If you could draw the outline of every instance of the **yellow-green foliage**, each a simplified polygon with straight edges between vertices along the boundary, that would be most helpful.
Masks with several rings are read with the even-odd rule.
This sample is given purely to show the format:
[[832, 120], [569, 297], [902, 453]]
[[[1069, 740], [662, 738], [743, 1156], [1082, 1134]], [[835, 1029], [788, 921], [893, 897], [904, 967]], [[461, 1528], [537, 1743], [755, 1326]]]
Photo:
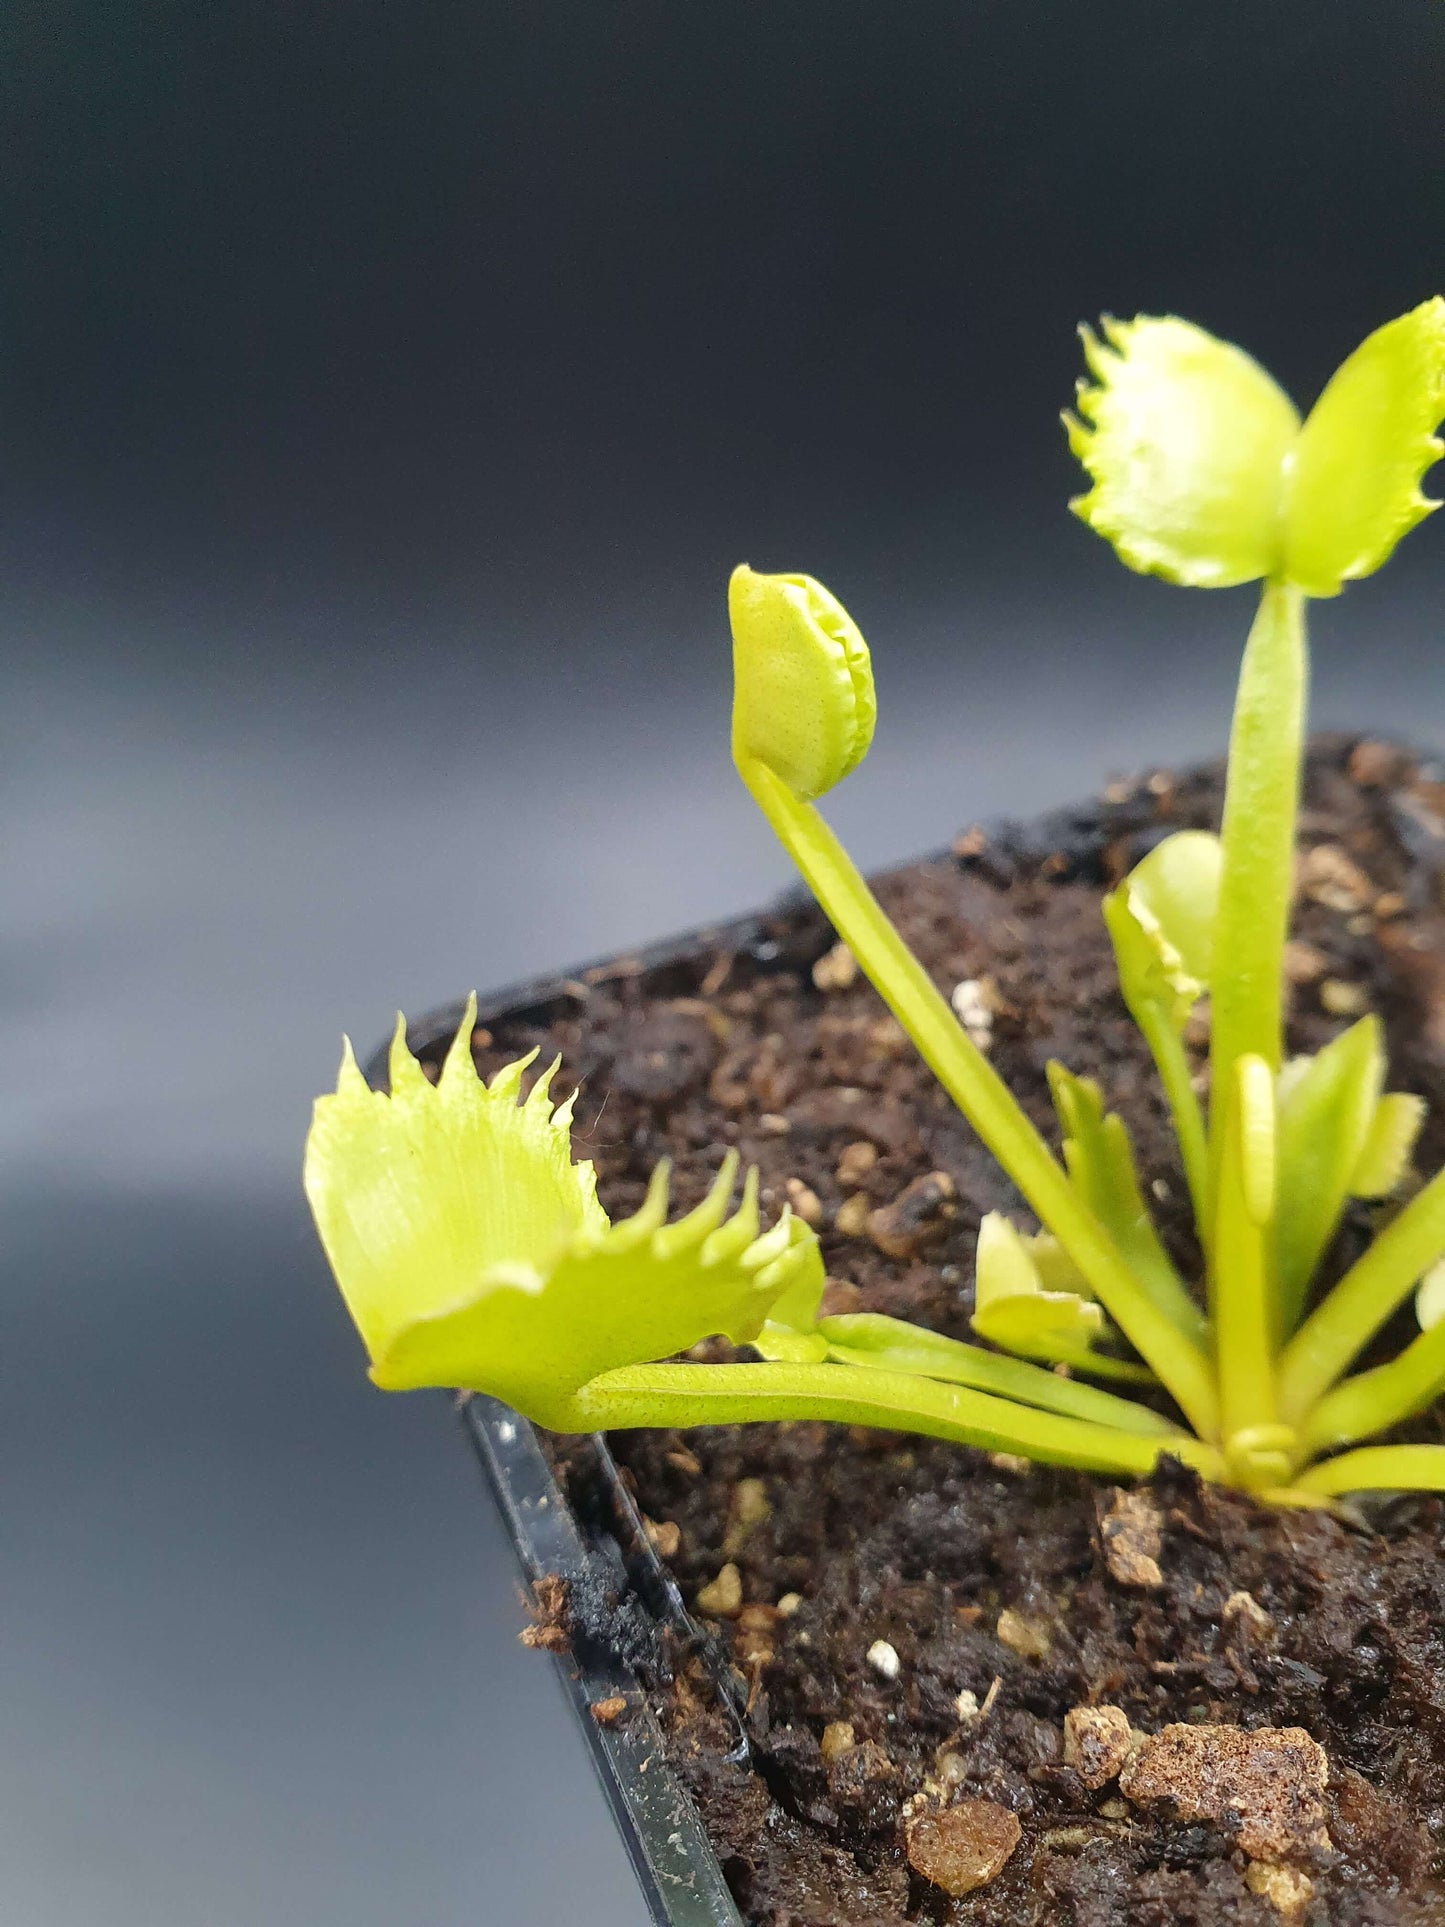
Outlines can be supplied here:
[[486, 1085], [475, 1072], [470, 1045], [475, 1006], [469, 1006], [435, 1086], [423, 1075], [398, 1024], [390, 1058], [390, 1094], [369, 1090], [347, 1048], [335, 1094], [319, 1098], [306, 1152], [305, 1186], [329, 1259], [371, 1359], [373, 1379], [386, 1390], [450, 1384], [495, 1393], [547, 1423], [566, 1426], [571, 1400], [582, 1385], [615, 1366], [666, 1356], [714, 1333], [750, 1340], [783, 1294], [821, 1290], [822, 1276], [814, 1235], [788, 1212], [760, 1237], [755, 1174], [749, 1175], [738, 1210], [727, 1214], [738, 1161], [730, 1154], [703, 1203], [677, 1223], [667, 1223], [668, 1176], [660, 1165], [639, 1212], [613, 1226], [597, 1200], [592, 1165], [570, 1158], [571, 1101], [552, 1107], [548, 1071], [520, 1096], [528, 1058], [509, 1064]]
[[[1139, 318], [1084, 337], [1089, 371], [1067, 431], [1093, 485], [1073, 506], [1130, 567], [1198, 588], [1261, 580], [1261, 601], [1241, 666], [1220, 835], [1188, 830], [1163, 840], [1103, 902], [1123, 997], [1157, 1065], [1194, 1211], [1200, 1262], [1184, 1276], [1155, 1229], [1124, 1124], [1091, 1081], [1049, 1066], [1062, 1155], [1051, 1150], [883, 913], [813, 802], [861, 764], [877, 716], [868, 648], [841, 603], [811, 577], [735, 571], [730, 590], [735, 679], [732, 750], [740, 776], [884, 1001], [1039, 1219], [1037, 1232], [990, 1213], [980, 1229], [972, 1345], [877, 1315], [821, 1316], [822, 1268], [814, 1235], [789, 1215], [760, 1236], [752, 1177], [731, 1217], [732, 1158], [701, 1206], [668, 1226], [664, 1168], [636, 1216], [612, 1227], [567, 1140], [571, 1105], [551, 1106], [545, 1073], [522, 1098], [522, 1062], [483, 1086], [471, 1065], [469, 1012], [434, 1087], [396, 1036], [389, 1096], [368, 1091], [348, 1052], [336, 1094], [319, 1100], [307, 1154], [307, 1188], [325, 1246], [382, 1386], [460, 1385], [497, 1393], [542, 1422], [570, 1429], [811, 1417], [886, 1426], [1118, 1475], [1147, 1473], [1163, 1450], [1275, 1503], [1326, 1504], [1359, 1487], [1445, 1487], [1445, 1446], [1388, 1445], [1340, 1452], [1423, 1408], [1445, 1390], [1445, 1172], [1380, 1221], [1379, 1235], [1337, 1284], [1321, 1294], [1317, 1275], [1349, 1197], [1387, 1200], [1407, 1177], [1422, 1104], [1388, 1090], [1381, 1029], [1367, 1016], [1309, 1059], [1284, 1060], [1283, 961], [1294, 859], [1307, 675], [1304, 601], [1373, 571], [1433, 505], [1420, 491], [1445, 405], [1445, 301], [1435, 298], [1376, 332], [1342, 365], [1307, 418], [1248, 355], [1181, 320]], [[1413, 1292], [1422, 1332], [1393, 1361], [1347, 1377], [1358, 1353]], [[763, 1362], [720, 1365], [664, 1362], [714, 1332], [751, 1344]], [[1207, 1116], [1184, 1036], [1207, 1000], [1211, 1038]], [[1086, 1382], [1093, 1377], [1144, 1388], [1144, 1401]]]

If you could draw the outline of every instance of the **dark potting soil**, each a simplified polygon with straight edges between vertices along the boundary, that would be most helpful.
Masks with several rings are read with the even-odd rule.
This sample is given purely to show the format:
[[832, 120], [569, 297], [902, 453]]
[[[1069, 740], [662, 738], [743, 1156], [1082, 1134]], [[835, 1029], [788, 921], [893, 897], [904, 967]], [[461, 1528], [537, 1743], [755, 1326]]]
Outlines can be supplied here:
[[[1265, 1510], [1165, 1465], [1146, 1490], [1145, 1523], [1158, 1528], [1156, 1571], [1127, 1565], [1111, 1535], [1120, 1495], [1106, 1483], [905, 1436], [802, 1423], [614, 1436], [616, 1459], [688, 1603], [718, 1634], [704, 1654], [661, 1638], [650, 1655], [654, 1704], [746, 1920], [767, 1927], [891, 1927], [906, 1921], [1017, 1927], [1268, 1927], [1282, 1918], [1336, 1927], [1445, 1921], [1445, 1502], [1429, 1496], [1370, 1502], [1355, 1519]], [[828, 1309], [887, 1312], [968, 1338], [974, 1238], [985, 1210], [1029, 1214], [809, 904], [769, 919], [761, 940], [654, 969], [624, 960], [567, 988], [545, 1012], [477, 1029], [476, 1058], [485, 1074], [533, 1044], [564, 1058], [558, 1093], [580, 1080], [576, 1140], [614, 1217], [637, 1207], [655, 1161], [672, 1158], [676, 1207], [697, 1202], [729, 1145], [760, 1169], [766, 1205], [791, 1204], [818, 1225], [829, 1278]], [[971, 1025], [1031, 1117], [1058, 1143], [1044, 1073], [1050, 1057], [1094, 1078], [1128, 1123], [1163, 1235], [1192, 1275], [1197, 1268], [1183, 1184], [1155, 1074], [1118, 994], [1098, 898], [1163, 833], [1218, 822], [1218, 769], [1111, 785], [1098, 805], [1016, 832], [964, 832], [951, 853], [882, 878], [879, 897], [947, 995], [966, 982]], [[1393, 1087], [1421, 1092], [1431, 1107], [1417, 1162], [1427, 1173], [1445, 1160], [1445, 780], [1391, 746], [1337, 737], [1316, 742], [1309, 758], [1291, 969], [1290, 1048], [1315, 1051], [1364, 1009], [1378, 1010], [1389, 1031]], [[1305, 1731], [1329, 1760], [1323, 1805], [1271, 1882], [1247, 1856], [1249, 1814], [1227, 1804], [1210, 1819], [1065, 1762], [1065, 1715], [1096, 1704], [1120, 1708], [1137, 1734], [1181, 1724]], [[943, 1890], [935, 1815], [953, 1815], [991, 1879], [958, 1898]], [[597, 1462], [586, 1441], [556, 1441], [559, 1471], [585, 1506]], [[1360, 1250], [1370, 1215], [1360, 1207], [1340, 1231], [1330, 1271]], [[745, 1706], [747, 1754], [714, 1675], [728, 1658], [734, 1707]], [[1410, 1437], [1445, 1437], [1438, 1413], [1414, 1424]]]

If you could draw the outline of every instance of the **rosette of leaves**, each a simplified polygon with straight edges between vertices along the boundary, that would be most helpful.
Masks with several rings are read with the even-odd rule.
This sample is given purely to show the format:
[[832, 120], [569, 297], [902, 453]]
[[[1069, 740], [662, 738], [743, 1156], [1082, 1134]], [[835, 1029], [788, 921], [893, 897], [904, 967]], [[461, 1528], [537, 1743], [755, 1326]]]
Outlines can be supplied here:
[[[1380, 1435], [1445, 1393], [1445, 1173], [1398, 1201], [1422, 1117], [1420, 1100], [1388, 1090], [1380, 1025], [1366, 1016], [1308, 1059], [1285, 1060], [1282, 1009], [1307, 684], [1306, 601], [1373, 572], [1434, 505], [1420, 489], [1445, 411], [1445, 303], [1436, 298], [1374, 333], [1343, 364], [1306, 417], [1250, 357], [1185, 321], [1143, 317], [1084, 336], [1088, 368], [1067, 433], [1092, 485], [1072, 507], [1132, 568], [1196, 588], [1262, 583], [1235, 701], [1222, 826], [1168, 836], [1103, 901], [1123, 998], [1153, 1057], [1172, 1118], [1198, 1235], [1199, 1268], [1184, 1276], [1155, 1230], [1125, 1125], [1092, 1082], [1050, 1066], [1060, 1150], [1036, 1129], [885, 915], [815, 804], [865, 760], [878, 715], [868, 646], [840, 602], [810, 577], [735, 571], [730, 589], [734, 658], [733, 756], [742, 779], [871, 983], [1037, 1217], [1036, 1229], [990, 1213], [979, 1232], [971, 1344], [880, 1315], [821, 1315], [822, 1270], [813, 1234], [790, 1217], [761, 1235], [750, 1190], [729, 1218], [730, 1165], [699, 1209], [668, 1226], [664, 1173], [635, 1218], [608, 1226], [542, 1079], [522, 1098], [522, 1065], [480, 1086], [463, 1027], [435, 1090], [396, 1045], [390, 1097], [368, 1091], [348, 1059], [336, 1097], [321, 1100], [308, 1154], [308, 1189], [332, 1261], [383, 1384], [476, 1385], [553, 1426], [676, 1425], [815, 1416], [916, 1432], [1116, 1475], [1147, 1472], [1163, 1451], [1274, 1503], [1321, 1505], [1363, 1488], [1445, 1488], [1445, 1446], [1359, 1443]], [[1380, 1200], [1377, 1235], [1341, 1278], [1322, 1290], [1319, 1268], [1350, 1198]], [[1413, 1293], [1421, 1332], [1393, 1360], [1350, 1373], [1361, 1352]], [[693, 1364], [671, 1356], [714, 1332], [752, 1346], [759, 1363]], [[1208, 1022], [1207, 1103], [1186, 1039]]]

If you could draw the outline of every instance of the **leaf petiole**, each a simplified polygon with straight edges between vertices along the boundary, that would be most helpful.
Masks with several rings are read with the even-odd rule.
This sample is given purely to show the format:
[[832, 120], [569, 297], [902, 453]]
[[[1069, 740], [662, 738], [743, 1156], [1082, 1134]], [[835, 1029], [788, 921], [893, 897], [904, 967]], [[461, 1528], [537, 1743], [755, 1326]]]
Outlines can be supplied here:
[[766, 1363], [733, 1365], [664, 1364], [629, 1366], [606, 1372], [582, 1387], [569, 1402], [564, 1429], [580, 1431], [725, 1424], [808, 1419], [909, 1431], [987, 1450], [1017, 1453], [1039, 1461], [1125, 1477], [1145, 1477], [1167, 1451], [1212, 1480], [1223, 1475], [1223, 1460], [1216, 1448], [1182, 1435], [1145, 1437], [1068, 1416], [1042, 1412], [960, 1386], [859, 1366]]
[[1184, 1336], [1128, 1268], [1006, 1086], [964, 1032], [942, 995], [893, 927], [823, 817], [754, 756], [737, 754], [738, 770], [756, 802], [860, 966], [955, 1103], [1077, 1265], [1105, 1307], [1204, 1439], [1216, 1435], [1217, 1402], [1209, 1366], [1202, 1348]]
[[1280, 1412], [1285, 1421], [1297, 1425], [1413, 1289], [1429, 1266], [1445, 1252], [1445, 1174], [1443, 1170], [1427, 1183], [1382, 1232], [1321, 1303], [1285, 1348], [1278, 1370]]
[[1420, 1335], [1393, 1360], [1340, 1382], [1311, 1410], [1302, 1430], [1303, 1445], [1313, 1454], [1331, 1450], [1369, 1435], [1379, 1433], [1423, 1409], [1445, 1390], [1445, 1321]]
[[1230, 738], [1226, 794], [1221, 832], [1222, 858], [1211, 995], [1211, 1153], [1217, 1183], [1221, 1113], [1233, 1096], [1236, 1061], [1246, 1053], [1260, 1057], [1274, 1074], [1281, 1058], [1283, 957], [1293, 885], [1295, 826], [1300, 780], [1306, 686], [1306, 647], [1303, 597], [1287, 582], [1266, 581], [1244, 653]]
[[1362, 1448], [1312, 1466], [1294, 1481], [1296, 1488], [1305, 1494], [1331, 1496], [1371, 1490], [1445, 1490], [1445, 1446], [1428, 1444]]
[[864, 1366], [963, 1385], [1043, 1409], [1150, 1436], [1181, 1436], [1179, 1427], [1150, 1408], [1024, 1360], [1007, 1357], [881, 1314], [842, 1314], [820, 1319], [817, 1330], [827, 1343], [829, 1356], [846, 1365]]

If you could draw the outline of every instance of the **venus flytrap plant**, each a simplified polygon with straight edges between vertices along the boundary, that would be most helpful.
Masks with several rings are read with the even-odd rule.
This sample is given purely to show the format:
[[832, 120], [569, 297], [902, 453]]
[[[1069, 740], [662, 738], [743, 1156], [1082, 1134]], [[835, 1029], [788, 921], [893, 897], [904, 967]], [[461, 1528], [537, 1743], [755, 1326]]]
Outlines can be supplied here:
[[[335, 1096], [318, 1101], [306, 1181], [323, 1239], [382, 1386], [449, 1384], [493, 1392], [559, 1429], [820, 1418], [899, 1429], [1119, 1476], [1148, 1472], [1162, 1451], [1274, 1503], [1325, 1505], [1361, 1487], [1445, 1488], [1445, 1446], [1358, 1446], [1445, 1393], [1445, 1172], [1426, 1183], [1322, 1297], [1315, 1278], [1349, 1197], [1386, 1199], [1404, 1180], [1423, 1107], [1387, 1090], [1379, 1022], [1362, 1018], [1312, 1058], [1283, 1061], [1283, 960], [1292, 884], [1307, 680], [1305, 601], [1372, 572], [1432, 506], [1419, 490], [1445, 409], [1445, 302], [1435, 300], [1377, 331], [1344, 363], [1306, 419], [1250, 357], [1181, 320], [1141, 318], [1084, 336], [1088, 369], [1068, 435], [1093, 484], [1072, 506], [1132, 567], [1194, 588], [1262, 583], [1239, 678], [1220, 836], [1183, 830], [1158, 844], [1103, 902], [1124, 1001], [1153, 1055], [1177, 1137], [1202, 1257], [1198, 1279], [1183, 1278], [1151, 1222], [1126, 1128], [1090, 1080], [1048, 1067], [1064, 1156], [1056, 1157], [891, 924], [815, 805], [866, 757], [877, 713], [868, 648], [841, 604], [810, 577], [735, 571], [730, 589], [735, 679], [732, 752], [741, 777], [865, 974], [1044, 1226], [1031, 1234], [990, 1213], [979, 1234], [973, 1345], [879, 1315], [821, 1316], [822, 1267], [814, 1234], [790, 1215], [761, 1233], [752, 1176], [731, 1216], [732, 1159], [696, 1210], [668, 1225], [665, 1169], [635, 1217], [611, 1226], [568, 1142], [569, 1105], [550, 1105], [547, 1072], [521, 1097], [525, 1059], [483, 1086], [470, 1062], [470, 1011], [434, 1088], [396, 1037], [389, 1096], [368, 1091], [348, 1055]], [[1352, 1360], [1413, 1291], [1421, 1334], [1394, 1360], [1346, 1378]], [[693, 1364], [666, 1360], [715, 1332], [752, 1346], [761, 1363]], [[1208, 1106], [1201, 1103], [1185, 1033], [1209, 1000]], [[1184, 1421], [1088, 1378], [1169, 1395]]]

